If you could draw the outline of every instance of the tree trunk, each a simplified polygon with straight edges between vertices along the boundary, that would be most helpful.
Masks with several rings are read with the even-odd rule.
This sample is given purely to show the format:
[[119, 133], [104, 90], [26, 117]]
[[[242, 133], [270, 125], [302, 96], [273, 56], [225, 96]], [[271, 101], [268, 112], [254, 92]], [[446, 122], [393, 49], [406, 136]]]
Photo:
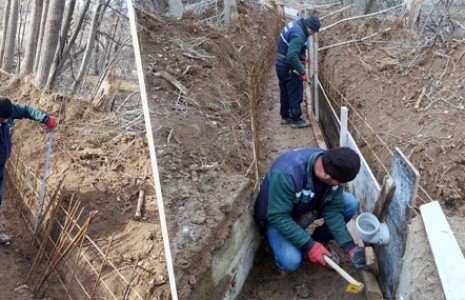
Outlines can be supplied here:
[[112, 73], [108, 73], [105, 77], [104, 81], [102, 85], [94, 98], [93, 97], [92, 106], [97, 110], [103, 112], [109, 112], [113, 111], [114, 106], [115, 98], [119, 90], [122, 83], [120, 80], [116, 80]]
[[87, 0], [84, 7], [82, 11], [78, 22], [75, 27], [72, 35], [68, 43], [65, 48], [57, 70], [58, 73], [62, 73], [63, 69], [65, 63], [68, 59], [70, 52], [71, 49], [74, 45], [77, 38], [79, 34], [82, 29], [82, 25], [86, 16], [88, 10], [90, 6], [91, 0]]
[[225, 24], [229, 24], [232, 21], [238, 18], [238, 11], [237, 4], [236, 0], [224, 0], [225, 21]]
[[30, 9], [30, 1], [22, 1], [20, 2], [19, 11], [19, 31], [17, 36], [18, 54], [17, 64], [15, 73], [19, 74], [23, 64], [24, 45], [25, 37], [25, 32], [27, 21], [28, 16]]
[[2, 66], [3, 56], [4, 56], [5, 46], [7, 38], [8, 27], [9, 19], [10, 14], [9, 13], [11, 5], [11, 2], [15, 0], [7, 0], [5, 3], [4, 14], [4, 18], [2, 35], [2, 39], [0, 51], [0, 67]]
[[76, 0], [68, 0], [68, 8], [66, 11], [66, 16], [62, 23], [61, 29], [61, 33], [59, 45], [56, 50], [55, 57], [51, 67], [50, 76], [49, 74], [45, 89], [47, 90], [51, 90], [54, 88], [58, 74], [58, 68], [62, 59], [63, 52], [67, 39], [76, 3]]
[[62, 22], [65, 3], [65, 0], [52, 0], [50, 4], [47, 20], [45, 27], [45, 33], [43, 43], [43, 47], [38, 68], [36, 73], [35, 80], [37, 86], [41, 88], [45, 85], [51, 66], [53, 62], [58, 43], [59, 35], [61, 27]]
[[32, 73], [38, 44], [38, 40], [40, 29], [41, 18], [42, 14], [43, 2], [41, 1], [34, 1], [34, 4], [31, 23], [29, 31], [29, 35], [27, 39], [25, 53], [25, 58], [24, 63], [21, 70], [21, 74], [24, 75]]
[[89, 63], [91, 59], [95, 44], [96, 36], [99, 25], [99, 16], [102, 10], [103, 6], [103, 1], [99, 0], [98, 5], [93, 16], [90, 30], [87, 43], [85, 52], [81, 64], [79, 72], [77, 77], [73, 83], [72, 88], [72, 94], [76, 94], [81, 87], [82, 83], [89, 68]]
[[40, 28], [38, 40], [38, 46], [35, 57], [34, 68], [33, 72], [37, 72], [37, 71], [41, 57], [42, 48], [44, 35], [45, 31], [45, 26], [48, 14], [48, 10], [50, 2], [49, 0], [44, 0], [42, 9], [41, 18]]
[[8, 73], [10, 73], [14, 70], [13, 66], [14, 60], [14, 51], [16, 43], [16, 39], [18, 19], [18, 0], [12, 0], [11, 2], [9, 14], [9, 19], [7, 31], [5, 41], [5, 47], [3, 57], [2, 66], [2, 70]]
[[182, 1], [180, 0], [170, 0], [168, 1], [169, 5], [169, 12], [168, 14], [177, 18], [181, 18], [183, 14], [183, 8]]
[[404, 12], [403, 11], [402, 15], [405, 19], [407, 27], [413, 30], [415, 26], [418, 21], [420, 12], [422, 6], [422, 2], [420, 2], [412, 0], [407, 0], [403, 3], [405, 4], [403, 8]]
[[357, 16], [363, 15], [366, 14], [368, 5], [368, 0], [355, 0], [354, 3], [354, 15]]

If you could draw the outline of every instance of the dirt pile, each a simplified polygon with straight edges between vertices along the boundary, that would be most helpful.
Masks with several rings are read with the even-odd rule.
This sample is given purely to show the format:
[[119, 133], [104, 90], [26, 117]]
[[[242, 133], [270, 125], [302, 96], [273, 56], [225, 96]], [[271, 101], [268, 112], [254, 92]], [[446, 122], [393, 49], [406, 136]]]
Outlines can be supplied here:
[[[81, 201], [84, 208], [83, 217], [87, 217], [88, 212], [97, 210], [98, 214], [91, 226], [88, 234], [102, 249], [106, 248], [112, 235], [116, 236], [108, 258], [128, 281], [133, 277], [135, 268], [141, 273], [132, 284], [140, 294], [154, 299], [169, 296], [168, 280], [158, 213], [152, 181], [151, 167], [146, 140], [141, 105], [137, 97], [126, 98], [128, 94], [121, 93], [114, 113], [102, 114], [92, 110], [89, 102], [81, 99], [68, 99], [57, 95], [43, 94], [26, 81], [13, 80], [3, 77], [4, 85], [0, 87], [0, 94], [6, 95], [15, 102], [29, 104], [58, 117], [59, 125], [54, 134], [53, 149], [47, 179], [48, 189], [55, 190], [59, 181], [63, 179], [65, 188], [64, 205], [68, 203], [72, 194]], [[14, 152], [21, 153], [22, 158], [32, 170], [43, 170], [49, 137], [42, 125], [26, 120], [16, 120], [13, 128]], [[29, 236], [23, 235], [19, 218], [14, 219], [14, 209], [12, 199], [3, 199], [8, 203], [6, 221], [6, 230], [17, 238], [9, 248], [23, 254], [20, 266], [25, 274], [28, 270], [38, 250], [30, 246]], [[140, 190], [145, 191], [145, 201], [144, 214], [141, 220], [133, 219]], [[111, 277], [115, 275], [109, 268], [106, 282], [113, 288], [115, 293], [124, 293], [125, 287], [113, 285]], [[24, 278], [20, 277], [15, 281], [21, 283]], [[126, 100], [124, 107], [118, 106]]]
[[200, 279], [197, 275], [209, 271], [212, 251], [221, 247], [237, 214], [242, 214], [246, 203], [230, 203], [230, 197], [241, 190], [251, 191], [251, 178], [253, 174], [252, 141], [250, 126], [249, 104], [246, 92], [249, 69], [262, 47], [260, 41], [274, 36], [270, 32], [277, 19], [274, 11], [265, 7], [254, 6], [247, 2], [239, 2], [240, 18], [226, 29], [219, 30], [188, 15], [179, 20], [158, 17], [139, 11], [138, 22], [141, 26], [141, 50], [154, 134], [157, 150], [164, 201], [167, 208], [167, 219], [180, 299], [186, 298]]
[[[464, 79], [459, 71], [465, 67], [463, 35], [461, 40], [456, 39], [461, 35], [459, 31], [449, 33], [444, 42], [433, 42], [425, 37], [418, 36], [392, 19], [359, 20], [345, 23], [344, 30], [330, 30], [322, 36], [324, 45], [330, 45], [340, 41], [361, 38], [377, 33], [378, 35], [357, 45], [330, 49], [322, 53], [323, 61], [322, 66], [325, 84], [338, 90], [348, 101], [352, 122], [364, 131], [355, 133], [367, 159], [374, 162], [371, 165], [378, 179], [382, 179], [386, 172], [378, 161], [377, 156], [389, 171], [390, 165], [390, 156], [383, 143], [391, 150], [398, 146], [408, 157], [421, 174], [421, 186], [425, 189], [419, 193], [421, 202], [430, 202], [429, 198], [424, 191], [433, 199], [445, 200], [448, 204], [463, 206], [464, 187], [460, 184], [463, 179], [464, 169], [463, 143], [465, 138], [463, 117], [465, 105], [462, 95], [465, 91]], [[343, 100], [335, 105], [346, 104]]]
[[[379, 182], [390, 171], [393, 148], [398, 147], [420, 172], [420, 187], [414, 205], [411, 240], [407, 247], [403, 270], [407, 282], [400, 282], [400, 289], [404, 297], [435, 298], [443, 297], [439, 279], [418, 208], [421, 204], [440, 199], [461, 249], [464, 253], [463, 218], [465, 214], [464, 189], [462, 183], [465, 173], [463, 148], [465, 123], [464, 118], [464, 81], [460, 71], [465, 67], [465, 48], [463, 27], [449, 25], [463, 23], [465, 17], [452, 13], [451, 19], [439, 26], [435, 18], [428, 20], [422, 19], [419, 27], [425, 30], [423, 35], [407, 29], [393, 16], [354, 20], [344, 23], [338, 28], [333, 28], [321, 34], [320, 46], [333, 45], [342, 41], [357, 40], [371, 36], [362, 42], [321, 51], [321, 79], [327, 91], [331, 95], [336, 112], [341, 105], [348, 106], [351, 131]], [[337, 20], [327, 20], [331, 23]]]

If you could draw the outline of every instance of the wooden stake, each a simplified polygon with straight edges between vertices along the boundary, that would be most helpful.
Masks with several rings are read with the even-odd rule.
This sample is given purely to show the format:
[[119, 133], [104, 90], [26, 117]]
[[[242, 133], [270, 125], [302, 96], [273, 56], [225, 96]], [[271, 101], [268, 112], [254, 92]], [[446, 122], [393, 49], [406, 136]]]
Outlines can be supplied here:
[[[40, 261], [45, 250], [45, 246], [50, 235], [57, 212], [61, 204], [63, 199], [60, 197], [57, 202], [52, 211], [50, 217], [45, 234], [40, 246], [38, 253], [37, 253], [29, 272], [27, 276], [26, 280], [27, 282], [34, 271], [35, 271], [39, 261]], [[73, 193], [72, 198], [74, 195]]]
[[144, 204], [144, 190], [140, 188], [139, 195], [136, 209], [135, 218], [136, 219], [138, 220], [142, 218], [142, 208]]
[[51, 275], [61, 264], [67, 257], [71, 251], [75, 248], [77, 244], [81, 239], [85, 237], [90, 224], [97, 212], [92, 210], [89, 215], [88, 219], [86, 220], [81, 228], [71, 241], [58, 258], [54, 256], [45, 273], [39, 282], [36, 286], [33, 291], [33, 295], [36, 296], [44, 284]]
[[109, 253], [114, 239], [115, 234], [113, 233], [108, 246], [105, 252], [101, 265], [99, 270], [98, 275], [91, 293], [90, 299], [94, 299], [94, 296], [98, 286], [100, 282], [101, 274], [105, 265]]
[[386, 175], [383, 180], [383, 183], [377, 200], [376, 201], [375, 206], [373, 210], [373, 213], [380, 221], [384, 219], [388, 207], [392, 200], [395, 189], [396, 188], [395, 183], [392, 177], [388, 175]]

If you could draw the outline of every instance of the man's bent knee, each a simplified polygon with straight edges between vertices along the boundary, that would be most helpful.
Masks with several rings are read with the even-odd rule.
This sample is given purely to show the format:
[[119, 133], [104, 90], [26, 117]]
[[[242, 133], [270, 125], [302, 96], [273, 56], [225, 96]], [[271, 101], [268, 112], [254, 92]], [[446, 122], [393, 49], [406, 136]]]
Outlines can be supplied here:
[[276, 263], [278, 267], [279, 268], [287, 272], [293, 272], [297, 270], [300, 266], [302, 261], [302, 255], [300, 252], [294, 251], [296, 252], [289, 253], [285, 253], [285, 255], [280, 259], [282, 260], [277, 260]]

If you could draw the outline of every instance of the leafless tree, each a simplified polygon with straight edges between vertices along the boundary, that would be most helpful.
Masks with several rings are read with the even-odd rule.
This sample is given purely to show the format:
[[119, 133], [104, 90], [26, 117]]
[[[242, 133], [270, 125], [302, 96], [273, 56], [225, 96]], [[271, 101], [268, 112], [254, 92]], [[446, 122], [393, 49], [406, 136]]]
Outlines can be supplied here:
[[98, 4], [96, 8], [93, 16], [89, 34], [87, 41], [86, 47], [77, 78], [74, 80], [71, 90], [74, 95], [81, 87], [83, 83], [85, 77], [89, 69], [90, 60], [91, 60], [94, 49], [97, 32], [97, 30], [100, 24], [99, 21], [100, 15], [103, 11], [105, 6], [103, 0], [98, 0]]
[[50, 4], [49, 11], [47, 15], [47, 21], [45, 25], [45, 31], [43, 43], [44, 43], [40, 53], [40, 59], [38, 67], [35, 78], [35, 82], [38, 87], [44, 87], [46, 83], [48, 76], [50, 70], [52, 65], [59, 40], [59, 34], [61, 26], [65, 4], [65, 0], [52, 0]]
[[171, 15], [178, 18], [181, 18], [183, 14], [183, 5], [181, 0], [170, 0], [168, 1], [169, 5], [169, 15]]
[[40, 29], [38, 39], [38, 48], [37, 48], [35, 60], [34, 65], [34, 72], [36, 72], [38, 68], [40, 60], [40, 55], [42, 51], [43, 40], [45, 31], [45, 27], [48, 13], [49, 9], [50, 0], [44, 0], [42, 10], [41, 16]]
[[[132, 72], [128, 72], [133, 66], [131, 47], [131, 35], [128, 29], [127, 5], [125, 0], [49, 0], [42, 1], [28, 0], [8, 0], [0, 3], [1, 9], [9, 9], [0, 15], [0, 21], [4, 27], [1, 35], [3, 52], [0, 58], [0, 68], [5, 72], [32, 75], [37, 87], [47, 90], [59, 90], [65, 93], [76, 93], [80, 91], [88, 95], [94, 95], [100, 90], [105, 78], [112, 77], [114, 82], [118, 82], [121, 76], [126, 79], [134, 76]], [[92, 75], [92, 80], [85, 80], [88, 75]]]
[[2, 40], [0, 48], [0, 68], [2, 63], [4, 54], [6, 38], [7, 36], [8, 27], [9, 17], [9, 12], [12, 0], [8, 0], [3, 3], [5, 3], [4, 10], [4, 20], [3, 25]]
[[5, 36], [3, 59], [2, 60], [2, 70], [8, 73], [12, 72], [14, 69], [14, 54], [16, 37], [18, 20], [18, 0], [11, 0], [10, 9], [7, 15], [9, 15], [7, 28]]
[[86, 0], [86, 1], [82, 10], [78, 21], [74, 28], [73, 32], [63, 52], [63, 54], [58, 67], [57, 69], [57, 73], [61, 73], [63, 70], [65, 63], [68, 59], [70, 55], [71, 50], [75, 44], [76, 41], [79, 35], [83, 30], [83, 24], [90, 6], [91, 2], [91, 0]]
[[31, 23], [29, 33], [26, 40], [26, 46], [24, 58], [24, 62], [22, 66], [21, 73], [23, 75], [29, 74], [33, 72], [33, 68], [36, 55], [37, 51], [39, 32], [42, 14], [43, 2], [41, 1], [34, 1], [31, 19]]
[[56, 50], [55, 57], [53, 62], [51, 66], [50, 74], [49, 74], [45, 88], [48, 90], [53, 90], [56, 81], [58, 70], [67, 38], [73, 15], [76, 4], [76, 0], [69, 0], [67, 3], [66, 15], [64, 19], [60, 30], [61, 34], [59, 44]]
[[229, 23], [238, 17], [238, 11], [237, 4], [236, 0], [224, 0], [225, 21], [225, 25]]

